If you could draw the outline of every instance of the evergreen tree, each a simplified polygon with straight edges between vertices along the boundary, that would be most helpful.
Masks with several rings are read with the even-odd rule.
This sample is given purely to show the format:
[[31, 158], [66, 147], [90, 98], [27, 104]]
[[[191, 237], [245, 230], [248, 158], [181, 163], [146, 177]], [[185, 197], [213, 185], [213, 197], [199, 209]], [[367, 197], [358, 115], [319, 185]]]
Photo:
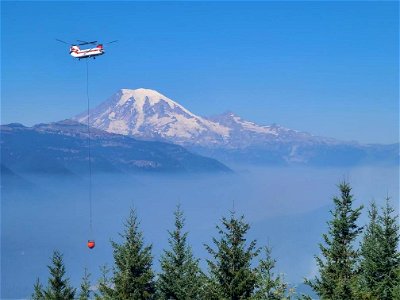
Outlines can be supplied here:
[[85, 267], [84, 275], [82, 279], [81, 288], [81, 290], [79, 296], [79, 300], [86, 300], [90, 299], [90, 273], [88, 273], [86, 268]]
[[108, 286], [104, 285], [104, 294], [105, 298], [109, 297], [120, 300], [131, 299], [139, 300], [146, 299], [152, 299], [155, 292], [154, 275], [152, 269], [152, 256], [151, 252], [152, 246], [145, 246], [142, 232], [138, 228], [139, 224], [135, 210], [131, 210], [125, 224], [125, 229], [124, 233], [119, 235], [124, 239], [123, 243], [119, 244], [113, 241], [112, 244], [115, 264], [113, 277], [111, 279], [112, 284]]
[[188, 232], [183, 232], [184, 222], [183, 212], [181, 210], [179, 205], [174, 213], [175, 219], [175, 229], [171, 233], [169, 230], [169, 237], [168, 241], [170, 246], [170, 250], [166, 250], [165, 249], [160, 261], [162, 271], [159, 277], [157, 284], [161, 300], [162, 299], [174, 299], [179, 300], [194, 299], [198, 299], [202, 298], [203, 281], [204, 281], [203, 275], [198, 264], [199, 260], [193, 257], [192, 250], [187, 241]]
[[378, 216], [378, 221], [381, 228], [382, 235], [379, 240], [381, 245], [382, 255], [380, 262], [381, 276], [382, 274], [381, 281], [377, 290], [380, 299], [384, 300], [393, 299], [392, 293], [400, 279], [398, 275], [397, 271], [400, 266], [400, 253], [398, 252], [399, 242], [399, 234], [398, 215], [394, 215], [395, 210], [390, 204], [389, 198], [387, 198], [386, 203], [382, 210], [382, 214]]
[[359, 283], [359, 297], [363, 299], [371, 299], [376, 298], [379, 284], [382, 273], [381, 266], [380, 268], [383, 250], [380, 240], [382, 236], [382, 229], [378, 222], [378, 210], [375, 203], [373, 201], [368, 212], [369, 218], [369, 223], [366, 227], [361, 245], [361, 257]]
[[34, 291], [31, 297], [32, 300], [43, 300], [44, 298], [43, 287], [39, 280], [39, 278], [38, 277], [34, 285]]
[[52, 264], [53, 265], [49, 265], [48, 268], [50, 272], [50, 277], [48, 280], [48, 285], [43, 294], [44, 295], [44, 299], [49, 300], [65, 300], [74, 299], [75, 294], [75, 290], [69, 283], [69, 279], [64, 278], [65, 274], [65, 267], [63, 262], [63, 258], [61, 253], [57, 251], [53, 251]]
[[252, 298], [250, 299], [259, 300], [276, 300], [289, 299], [294, 292], [290, 289], [289, 289], [288, 285], [284, 280], [283, 275], [280, 274], [276, 275], [274, 274], [273, 270], [276, 264], [276, 260], [272, 258], [271, 253], [271, 247], [265, 247], [265, 258], [260, 260], [259, 264], [256, 270], [257, 278], [256, 289]]
[[95, 299], [98, 300], [113, 300], [112, 296], [113, 292], [111, 278], [110, 280], [108, 275], [110, 270], [109, 269], [106, 265], [100, 267], [101, 274], [101, 278], [99, 279], [98, 286], [98, 290], [95, 294]]
[[206, 244], [206, 248], [213, 258], [213, 260], [207, 260], [210, 271], [210, 280], [207, 287], [209, 294], [207, 299], [228, 299], [233, 300], [244, 299], [248, 299], [252, 294], [256, 284], [256, 275], [251, 266], [252, 259], [258, 255], [260, 249], [256, 249], [256, 240], [251, 241], [246, 247], [246, 234], [250, 227], [244, 220], [244, 217], [236, 218], [235, 214], [232, 212], [229, 219], [225, 217], [222, 218], [222, 226], [216, 227], [220, 236], [219, 239], [213, 237], [213, 242], [216, 247], [215, 250]]
[[352, 208], [353, 202], [353, 197], [351, 194], [351, 188], [348, 183], [344, 182], [339, 185], [341, 193], [340, 198], [336, 197], [333, 199], [335, 207], [331, 212], [333, 219], [328, 222], [328, 234], [323, 234], [324, 244], [319, 244], [322, 256], [321, 258], [316, 256], [316, 260], [319, 271], [319, 275], [313, 280], [305, 280], [322, 299], [341, 300], [343, 299], [350, 300], [357, 298], [354, 287], [354, 283], [357, 279], [357, 274], [356, 265], [359, 255], [357, 250], [353, 249], [353, 243], [363, 229], [355, 224], [362, 210], [362, 206], [355, 209]]
[[375, 204], [372, 202], [369, 214], [369, 222], [361, 246], [361, 256], [362, 254], [360, 281], [359, 283], [361, 292], [364, 298], [379, 299], [386, 300], [395, 298], [396, 289], [400, 279], [397, 271], [400, 266], [400, 258], [398, 250], [399, 242], [399, 234], [398, 215], [393, 215], [394, 210], [390, 205], [389, 198], [386, 198], [386, 204], [382, 209], [382, 214], [379, 215]]

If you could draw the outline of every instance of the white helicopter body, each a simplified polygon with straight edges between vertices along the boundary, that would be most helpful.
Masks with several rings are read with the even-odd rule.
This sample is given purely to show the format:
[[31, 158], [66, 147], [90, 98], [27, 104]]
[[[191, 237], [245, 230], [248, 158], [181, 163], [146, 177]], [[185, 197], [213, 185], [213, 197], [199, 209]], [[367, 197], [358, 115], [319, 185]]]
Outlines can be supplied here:
[[[70, 45], [70, 49], [69, 52], [71, 56], [80, 60], [80, 59], [91, 58], [96, 58], [96, 56], [99, 56], [105, 54], [103, 44], [98, 44], [97, 43], [97, 41], [92, 41], [90, 42], [78, 40], [81, 43], [75, 44], [67, 43], [67, 42], [57, 39], [56, 40], [58, 41]], [[79, 45], [80, 46], [85, 45], [97, 45], [97, 46], [93, 48], [84, 49], [80, 49]], [[116, 40], [104, 44], [110, 44], [118, 41]]]
[[105, 52], [101, 43], [94, 48], [85, 49], [81, 49], [76, 45], [71, 46], [70, 49], [70, 55], [75, 58], [81, 59], [85, 58], [89, 58], [99, 56], [105, 54]]

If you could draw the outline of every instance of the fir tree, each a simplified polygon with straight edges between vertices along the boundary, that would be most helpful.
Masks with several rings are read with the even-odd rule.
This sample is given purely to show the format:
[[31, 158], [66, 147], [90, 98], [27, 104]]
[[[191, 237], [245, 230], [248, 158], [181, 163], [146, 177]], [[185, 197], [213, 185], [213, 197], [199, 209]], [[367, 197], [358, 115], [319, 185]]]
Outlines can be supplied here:
[[250, 299], [259, 300], [276, 300], [289, 299], [294, 292], [290, 289], [289, 289], [288, 285], [284, 280], [283, 275], [280, 274], [276, 275], [274, 274], [273, 270], [276, 264], [276, 260], [272, 258], [271, 253], [271, 247], [265, 247], [265, 258], [260, 260], [259, 264], [256, 270], [257, 278], [256, 289], [252, 298]]
[[392, 294], [396, 288], [400, 281], [398, 270], [400, 266], [399, 240], [400, 239], [398, 215], [394, 215], [395, 210], [390, 204], [389, 198], [386, 198], [386, 204], [384, 208], [381, 216], [379, 216], [379, 222], [382, 227], [383, 236], [382, 240], [383, 256], [383, 268], [385, 271], [386, 276], [384, 278], [380, 287], [381, 291], [381, 299], [393, 299]]
[[108, 275], [110, 271], [108, 267], [105, 265], [100, 267], [101, 274], [101, 278], [99, 279], [98, 286], [98, 290], [95, 294], [95, 299], [98, 300], [112, 300], [113, 289], [112, 288], [112, 284], [111, 280]]
[[328, 222], [328, 234], [323, 234], [324, 244], [319, 244], [322, 256], [321, 258], [316, 256], [316, 260], [319, 271], [319, 275], [313, 280], [305, 280], [322, 299], [341, 300], [343, 299], [350, 300], [357, 298], [354, 288], [354, 284], [357, 278], [356, 264], [359, 256], [357, 250], [353, 249], [353, 243], [362, 230], [356, 223], [362, 209], [362, 206], [355, 209], [352, 208], [353, 202], [353, 197], [351, 194], [351, 188], [348, 183], [344, 182], [339, 185], [341, 196], [340, 198], [336, 197], [333, 199], [335, 207], [331, 212], [333, 219]]
[[393, 215], [394, 210], [390, 205], [389, 199], [387, 197], [385, 207], [382, 208], [382, 214], [379, 214], [375, 204], [372, 202], [369, 214], [369, 223], [365, 232], [361, 247], [361, 253], [362, 257], [361, 264], [361, 271], [359, 284], [360, 288], [360, 292], [363, 298], [379, 299], [386, 300], [395, 298], [397, 286], [400, 279], [397, 271], [400, 266], [400, 259], [398, 251], [399, 236], [398, 215]]
[[175, 219], [175, 229], [171, 233], [169, 230], [169, 237], [168, 241], [170, 246], [170, 250], [166, 250], [165, 249], [160, 261], [162, 271], [159, 277], [157, 284], [161, 300], [162, 299], [174, 299], [178, 300], [193, 299], [198, 299], [202, 298], [203, 281], [204, 281], [203, 275], [198, 264], [199, 260], [193, 257], [192, 250], [187, 241], [188, 232], [183, 232], [184, 222], [183, 212], [181, 210], [179, 205], [174, 213]]
[[252, 295], [256, 282], [256, 275], [251, 266], [252, 259], [258, 255], [260, 249], [256, 249], [256, 240], [251, 241], [246, 247], [246, 234], [250, 227], [244, 220], [244, 217], [236, 218], [234, 213], [232, 212], [229, 219], [224, 217], [222, 219], [222, 226], [216, 226], [220, 236], [219, 239], [213, 237], [213, 242], [216, 247], [215, 250], [206, 244], [206, 248], [213, 258], [212, 260], [207, 260], [210, 271], [210, 280], [207, 288], [209, 293], [208, 299], [228, 299], [232, 300], [247, 299]]
[[382, 236], [382, 229], [378, 222], [378, 210], [375, 203], [373, 201], [368, 212], [369, 218], [369, 223], [366, 227], [361, 245], [361, 257], [359, 283], [359, 297], [365, 299], [372, 298], [376, 298], [379, 284], [382, 273], [381, 266], [380, 268], [383, 251], [380, 239]]
[[113, 241], [112, 244], [115, 264], [114, 271], [110, 286], [105, 286], [104, 293], [105, 298], [109, 297], [120, 300], [131, 299], [139, 300], [146, 299], [152, 299], [155, 292], [154, 275], [152, 269], [152, 262], [151, 245], [145, 246], [142, 232], [138, 228], [139, 224], [135, 210], [131, 210], [125, 224], [125, 229], [124, 233], [119, 235], [124, 239], [123, 243], [119, 244]]
[[379, 266], [381, 273], [381, 280], [377, 288], [379, 299], [386, 300], [393, 299], [393, 292], [400, 279], [397, 271], [400, 266], [400, 253], [398, 252], [399, 242], [399, 233], [398, 216], [394, 214], [395, 210], [390, 204], [389, 198], [386, 198], [386, 204], [382, 210], [382, 214], [378, 216], [378, 221], [381, 228], [382, 235], [379, 240], [381, 246], [382, 254]]
[[34, 291], [31, 297], [32, 300], [43, 300], [44, 298], [43, 287], [39, 280], [39, 278], [38, 277], [34, 285]]
[[49, 265], [48, 268], [50, 272], [50, 277], [48, 280], [48, 285], [43, 294], [44, 295], [44, 299], [49, 300], [65, 300], [74, 299], [75, 294], [75, 290], [69, 283], [69, 279], [64, 278], [65, 274], [65, 267], [63, 262], [63, 258], [61, 253], [55, 250], [52, 257], [52, 265]]
[[79, 296], [79, 300], [86, 300], [90, 299], [90, 273], [88, 273], [86, 268], [85, 267], [84, 275], [82, 279], [81, 288]]

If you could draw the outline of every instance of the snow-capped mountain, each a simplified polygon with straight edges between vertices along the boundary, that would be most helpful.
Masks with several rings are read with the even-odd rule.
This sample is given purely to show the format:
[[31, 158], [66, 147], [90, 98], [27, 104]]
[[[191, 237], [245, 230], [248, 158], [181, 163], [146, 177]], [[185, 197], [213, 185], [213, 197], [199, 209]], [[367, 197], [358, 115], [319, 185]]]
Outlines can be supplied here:
[[[90, 123], [93, 127], [114, 133], [134, 136], [138, 138], [157, 140], [166, 140], [179, 144], [196, 143], [201, 145], [225, 143], [229, 136], [229, 128], [196, 115], [177, 103], [165, 96], [153, 90], [140, 88], [135, 90], [122, 89], [90, 112]], [[87, 122], [87, 113], [85, 112], [73, 118], [82, 123]]]
[[[90, 112], [89, 121], [91, 126], [108, 132], [120, 134], [146, 140], [165, 141], [181, 145], [195, 152], [227, 162], [232, 161], [243, 161], [259, 163], [278, 164], [299, 163], [303, 164], [332, 165], [342, 164], [346, 165], [376, 162], [398, 163], [399, 158], [398, 151], [399, 145], [362, 145], [356, 142], [344, 142], [330, 138], [315, 136], [309, 133], [289, 129], [275, 124], [269, 125], [261, 125], [245, 120], [231, 112], [207, 118], [199, 116], [191, 112], [178, 103], [154, 90], [140, 88], [135, 90], [127, 89], [122, 89]], [[73, 118], [78, 122], [87, 123], [87, 113], [85, 112]]]
[[244, 148], [257, 146], [269, 143], [275, 143], [279, 142], [284, 143], [288, 142], [315, 143], [326, 142], [335, 143], [335, 139], [331, 139], [314, 136], [308, 133], [290, 129], [275, 124], [269, 125], [259, 125], [253, 122], [242, 119], [241, 117], [232, 112], [226, 112], [226, 113], [208, 118], [210, 120], [218, 124], [230, 128], [228, 142], [230, 148]]
[[[113, 133], [134, 136], [138, 138], [154, 140], [166, 140], [178, 144], [188, 146], [242, 148], [270, 141], [303, 140], [321, 140], [309, 134], [288, 129], [277, 125], [265, 126], [245, 120], [231, 112], [208, 118], [201, 117], [191, 112], [176, 102], [158, 92], [153, 90], [140, 88], [136, 90], [122, 89], [90, 112], [90, 123], [93, 127]], [[85, 112], [73, 118], [82, 123], [87, 123], [87, 113]]]

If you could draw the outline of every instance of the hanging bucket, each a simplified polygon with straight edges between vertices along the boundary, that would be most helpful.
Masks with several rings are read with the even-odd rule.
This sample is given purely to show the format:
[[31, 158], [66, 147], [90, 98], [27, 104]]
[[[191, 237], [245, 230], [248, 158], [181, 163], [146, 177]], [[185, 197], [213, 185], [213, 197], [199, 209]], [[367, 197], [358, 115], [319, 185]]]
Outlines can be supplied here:
[[87, 244], [88, 248], [93, 249], [95, 246], [95, 241], [93, 240], [88, 240]]

